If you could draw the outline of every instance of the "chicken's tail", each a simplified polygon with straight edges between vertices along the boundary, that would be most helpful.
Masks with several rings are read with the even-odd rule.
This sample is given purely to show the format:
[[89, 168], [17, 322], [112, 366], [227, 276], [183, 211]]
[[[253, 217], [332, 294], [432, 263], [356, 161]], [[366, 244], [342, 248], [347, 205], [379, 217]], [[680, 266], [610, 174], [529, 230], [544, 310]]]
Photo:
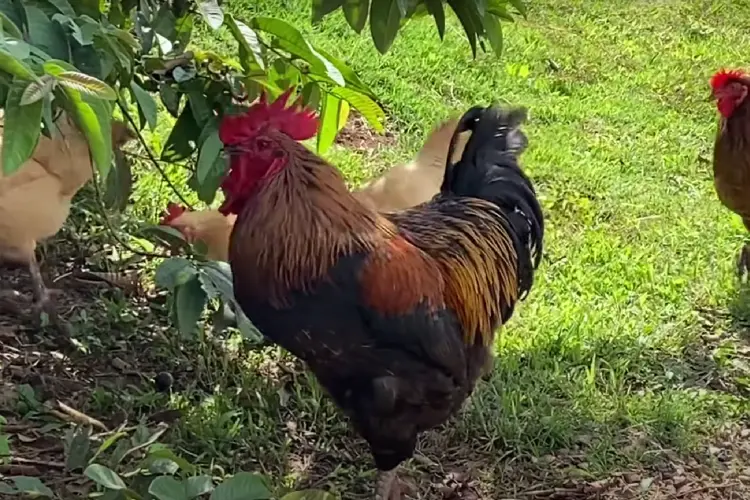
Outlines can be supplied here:
[[[544, 225], [543, 214], [532, 183], [520, 168], [518, 157], [525, 149], [528, 141], [520, 127], [526, 119], [527, 113], [525, 108], [502, 109], [496, 106], [484, 107], [473, 107], [461, 117], [451, 142], [441, 190], [442, 195], [479, 198], [492, 202], [500, 208], [507, 220], [518, 258], [519, 284], [522, 297], [531, 289], [534, 271], [538, 266], [542, 258]], [[460, 160], [454, 163], [451, 160], [457, 135], [468, 130], [472, 132]]]

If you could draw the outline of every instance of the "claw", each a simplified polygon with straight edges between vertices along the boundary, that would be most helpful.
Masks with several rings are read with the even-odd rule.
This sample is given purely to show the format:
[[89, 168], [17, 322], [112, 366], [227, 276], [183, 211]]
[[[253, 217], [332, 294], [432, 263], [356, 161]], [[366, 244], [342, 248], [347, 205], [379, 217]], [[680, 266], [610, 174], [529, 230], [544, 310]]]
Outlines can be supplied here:
[[389, 471], [380, 471], [377, 478], [375, 494], [375, 500], [401, 500], [402, 496], [401, 495], [400, 487], [397, 475], [397, 467]]

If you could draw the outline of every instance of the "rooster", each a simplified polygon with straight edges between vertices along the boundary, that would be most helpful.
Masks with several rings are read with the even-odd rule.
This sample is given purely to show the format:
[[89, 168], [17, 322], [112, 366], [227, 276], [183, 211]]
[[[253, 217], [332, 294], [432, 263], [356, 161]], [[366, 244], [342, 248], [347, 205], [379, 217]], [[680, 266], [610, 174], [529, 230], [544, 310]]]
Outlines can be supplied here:
[[[714, 184], [720, 200], [726, 207], [741, 217], [746, 228], [750, 231], [750, 102], [747, 98], [750, 85], [750, 78], [744, 72], [720, 70], [709, 81], [720, 116], [719, 125], [715, 143], [713, 163], [714, 177]], [[745, 244], [741, 251], [736, 270], [741, 277], [750, 269], [750, 244]]]
[[[93, 176], [92, 163], [87, 140], [67, 116], [63, 115], [56, 122], [60, 134], [51, 138], [41, 136], [32, 157], [11, 175], [3, 175], [0, 165], [0, 263], [25, 264], [29, 268], [34, 294], [34, 308], [40, 313], [44, 311], [60, 330], [66, 331], [65, 327], [59, 320], [52, 306], [50, 294], [43, 281], [35, 251], [38, 242], [57, 233], [67, 218], [73, 196]], [[114, 147], [119, 147], [134, 138], [133, 132], [122, 122], [112, 121], [112, 143]]]
[[[219, 211], [238, 216], [230, 238], [229, 261], [233, 274], [235, 297], [247, 316], [265, 336], [305, 361], [337, 405], [349, 416], [355, 429], [368, 443], [379, 471], [375, 500], [401, 499], [396, 467], [414, 454], [418, 433], [442, 424], [458, 411], [491, 359], [494, 331], [511, 317], [517, 302], [529, 292], [542, 253], [543, 217], [533, 186], [519, 166], [517, 156], [523, 147], [519, 127], [526, 117], [524, 109], [472, 108], [459, 120], [456, 132], [472, 131], [459, 162], [447, 161], [439, 193], [426, 203], [404, 211], [382, 214], [361, 203], [347, 188], [340, 172], [298, 142], [316, 134], [318, 123], [315, 113], [296, 104], [286, 108], [291, 89], [270, 105], [264, 97], [244, 114], [223, 118], [219, 135], [231, 160], [222, 188], [226, 198]], [[446, 157], [452, 158], [456, 134]]]

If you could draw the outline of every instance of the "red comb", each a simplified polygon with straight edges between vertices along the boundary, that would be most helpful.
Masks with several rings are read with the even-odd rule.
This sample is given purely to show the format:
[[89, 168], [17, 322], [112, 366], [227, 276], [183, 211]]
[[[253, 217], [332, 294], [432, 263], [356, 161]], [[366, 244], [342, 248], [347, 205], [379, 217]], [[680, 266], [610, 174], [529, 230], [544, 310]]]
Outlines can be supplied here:
[[736, 81], [744, 78], [746, 74], [741, 70], [731, 70], [721, 69], [716, 72], [710, 80], [710, 84], [713, 90], [716, 90], [722, 88], [727, 84], [732, 81]]
[[167, 206], [166, 214], [163, 217], [160, 222], [160, 225], [168, 225], [187, 211], [186, 207], [180, 205], [175, 203], [169, 202]]
[[315, 111], [302, 105], [301, 98], [295, 101], [290, 107], [286, 106], [294, 90], [293, 86], [287, 90], [274, 101], [269, 104], [267, 95], [264, 91], [258, 100], [244, 114], [225, 117], [221, 122], [219, 134], [222, 141], [225, 145], [234, 145], [239, 144], [256, 134], [262, 129], [273, 129], [278, 130], [295, 140], [301, 141], [312, 137], [317, 133], [318, 121]]

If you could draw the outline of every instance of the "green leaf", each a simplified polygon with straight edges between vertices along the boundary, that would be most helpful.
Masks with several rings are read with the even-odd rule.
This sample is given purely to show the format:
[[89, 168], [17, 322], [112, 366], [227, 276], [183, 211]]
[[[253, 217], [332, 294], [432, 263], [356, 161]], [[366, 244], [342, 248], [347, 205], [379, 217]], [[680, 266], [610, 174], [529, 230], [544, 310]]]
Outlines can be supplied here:
[[234, 300], [234, 293], [231, 268], [227, 262], [220, 262], [210, 261], [202, 264], [200, 268], [200, 278], [206, 291], [212, 299], [220, 298], [225, 301], [230, 301]]
[[266, 482], [262, 476], [255, 474], [244, 472], [239, 472], [219, 485], [211, 494], [210, 500], [267, 500], [272, 498]]
[[216, 31], [223, 23], [224, 19], [224, 15], [223, 11], [216, 0], [198, 0], [198, 7], [200, 12], [209, 26]]
[[327, 492], [319, 490], [308, 489], [308, 490], [297, 491], [295, 492], [289, 493], [281, 498], [280, 500], [336, 500], [335, 496]]
[[523, 0], [509, 0], [509, 2], [525, 19], [527, 16], [527, 9], [525, 4]]
[[341, 7], [345, 0], [313, 0], [312, 5], [312, 23], [318, 23], [323, 17]]
[[26, 82], [17, 82], [10, 86], [5, 105], [4, 129], [2, 144], [2, 152], [3, 172], [8, 175], [14, 172], [31, 157], [37, 145], [41, 131], [42, 107], [42, 101], [37, 101], [24, 107], [20, 103], [26, 86]]
[[381, 54], [385, 54], [393, 43], [399, 29], [401, 20], [401, 13], [396, 0], [372, 0], [370, 11], [370, 22], [371, 34], [376, 47]]
[[191, 106], [184, 106], [182, 113], [179, 116], [167, 140], [161, 155], [162, 160], [173, 163], [189, 157], [195, 150], [195, 146], [201, 133], [201, 129], [194, 118]]
[[[240, 44], [241, 63], [246, 71], [250, 71], [250, 62], [254, 62], [259, 66], [261, 70], [265, 69], [265, 64], [259, 39], [256, 32], [242, 22], [237, 20], [232, 16], [228, 14], [226, 17], [227, 24], [236, 41]], [[252, 60], [248, 62], [248, 56], [252, 56]]]
[[177, 464], [185, 473], [190, 474], [195, 473], [195, 467], [183, 458], [177, 455], [171, 450], [167, 448], [159, 448], [149, 452], [146, 462], [157, 459], [167, 459]]
[[211, 476], [195, 476], [187, 478], [184, 482], [185, 484], [185, 488], [188, 498], [195, 498], [212, 491], [214, 487]]
[[220, 156], [223, 146], [219, 136], [218, 130], [214, 124], [213, 130], [212, 130], [203, 142], [200, 149], [196, 170], [199, 183], [204, 183], [216, 160]]
[[384, 128], [383, 123], [385, 116], [383, 109], [373, 100], [368, 96], [344, 87], [336, 87], [328, 91], [334, 95], [345, 100], [361, 113], [362, 115], [374, 129], [380, 133], [384, 132]]
[[370, 4], [370, 0], [345, 0], [343, 6], [343, 10], [345, 18], [352, 29], [360, 34], [365, 25], [367, 20]]
[[181, 257], [172, 257], [162, 262], [156, 269], [154, 279], [156, 285], [161, 288], [173, 289], [186, 283], [198, 272], [193, 265], [188, 259]]
[[54, 497], [54, 493], [49, 488], [43, 484], [41, 480], [35, 477], [21, 476], [12, 476], [7, 478], [8, 480], [12, 480], [17, 491], [33, 497], [37, 497], [41, 496], [48, 497]]
[[63, 86], [76, 90], [80, 92], [100, 99], [109, 100], [116, 100], [117, 96], [114, 90], [106, 83], [92, 76], [75, 71], [64, 71], [54, 75]]
[[172, 477], [166, 476], [161, 476], [153, 480], [148, 489], [149, 494], [159, 500], [189, 500], [192, 498], [187, 495], [183, 482]]
[[66, 469], [70, 471], [81, 469], [87, 464], [90, 456], [90, 449], [91, 443], [90, 436], [91, 432], [89, 427], [77, 427], [66, 450]]
[[122, 151], [114, 150], [114, 167], [109, 172], [106, 179], [106, 184], [103, 199], [104, 203], [108, 208], [123, 212], [127, 206], [132, 192], [133, 182], [132, 171], [130, 163]]
[[189, 338], [194, 336], [197, 330], [197, 323], [203, 313], [207, 300], [207, 295], [202, 286], [197, 276], [195, 276], [176, 289], [175, 308], [178, 328], [182, 335]]
[[157, 105], [150, 93], [145, 90], [139, 85], [135, 81], [131, 81], [130, 87], [137, 102], [139, 108], [152, 131], [156, 129], [157, 121]]
[[319, 53], [328, 59], [341, 73], [345, 80], [347, 87], [352, 87], [365, 94], [371, 97], [375, 97], [374, 93], [367, 85], [363, 83], [353, 69], [351, 68], [343, 62], [322, 49], [318, 49]]
[[336, 66], [318, 52], [303, 36], [296, 28], [282, 20], [265, 17], [255, 17], [251, 23], [253, 28], [266, 32], [278, 38], [280, 47], [310, 64], [310, 70], [314, 73], [328, 78], [339, 85], [345, 85], [345, 81], [343, 76]]
[[20, 102], [21, 106], [25, 106], [41, 100], [51, 93], [56, 83], [55, 79], [48, 75], [44, 75], [39, 81], [31, 81], [24, 90]]
[[90, 462], [95, 461], [97, 457], [107, 450], [116, 442], [122, 438], [127, 436], [127, 433], [123, 432], [118, 432], [113, 434], [103, 441], [96, 451], [94, 455], [90, 460]]
[[348, 104], [345, 114], [342, 110], [343, 101], [336, 96], [329, 93], [325, 96], [320, 114], [320, 123], [317, 140], [317, 149], [319, 154], [324, 154], [334, 142], [336, 135], [346, 122], [341, 123], [341, 119], [344, 115], [348, 116]]
[[161, 100], [167, 110], [172, 116], [177, 117], [179, 112], [181, 94], [176, 91], [172, 86], [166, 83], [161, 83], [159, 87], [159, 92]]
[[[112, 160], [111, 125], [112, 108], [106, 101], [84, 95], [73, 87], [63, 86], [67, 99], [72, 105], [78, 125], [86, 137], [95, 164], [99, 173], [102, 177], [106, 176], [111, 166]], [[68, 64], [58, 60], [57, 63]], [[48, 61], [45, 65], [45, 70], [48, 63], [53, 61]]]
[[105, 488], [112, 490], [123, 490], [127, 488], [126, 485], [117, 473], [103, 465], [97, 464], [93, 464], [88, 466], [84, 472], [84, 475], [96, 483]]
[[498, 57], [502, 54], [503, 46], [503, 38], [501, 25], [497, 17], [490, 13], [486, 13], [483, 19], [483, 23], [486, 37], [487, 37], [495, 53]]
[[72, 18], [76, 17], [76, 13], [71, 6], [68, 0], [46, 0], [51, 4], [63, 15], [68, 16]]
[[478, 14], [476, 4], [465, 0], [448, 0], [449, 4], [459, 19], [469, 41], [472, 51], [473, 57], [476, 57], [477, 35], [481, 33], [482, 29], [481, 24], [481, 19]]
[[187, 185], [196, 192], [200, 201], [202, 201], [208, 205], [212, 204], [215, 200], [216, 194], [224, 178], [227, 166], [226, 162], [221, 154], [214, 162], [203, 182], [199, 182], [198, 177], [196, 172], [189, 180]]
[[429, 13], [435, 18], [435, 22], [437, 26], [438, 31], [441, 41], [444, 37], [445, 29], [445, 15], [443, 5], [443, 0], [424, 0]]
[[23, 39], [23, 35], [19, 28], [4, 12], [0, 12], [0, 25], [5, 33], [17, 39]]
[[36, 76], [30, 67], [16, 57], [10, 52], [4, 48], [0, 48], [0, 69], [23, 80], [37, 80]]
[[42, 50], [53, 58], [69, 61], [71, 56], [70, 48], [67, 37], [62, 27], [57, 23], [52, 21], [42, 10], [35, 6], [26, 4], [25, 8], [28, 24], [29, 42]]
[[10, 450], [9, 437], [4, 434], [0, 434], [0, 458], [10, 456]]

